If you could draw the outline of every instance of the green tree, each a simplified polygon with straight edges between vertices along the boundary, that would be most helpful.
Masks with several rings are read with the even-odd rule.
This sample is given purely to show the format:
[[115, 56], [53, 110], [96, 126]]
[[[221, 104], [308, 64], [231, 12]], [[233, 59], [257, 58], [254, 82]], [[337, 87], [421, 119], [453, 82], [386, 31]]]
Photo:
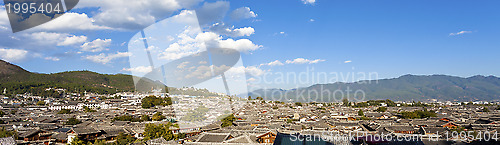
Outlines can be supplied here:
[[142, 120], [140, 121], [151, 121], [151, 118], [147, 115], [142, 115], [140, 119]]
[[71, 145], [86, 145], [86, 143], [82, 140], [77, 137], [74, 137], [70, 144]]
[[155, 121], [160, 121], [166, 119], [166, 117], [161, 114], [163, 113], [160, 112], [155, 113], [152, 117], [152, 120]]
[[388, 109], [385, 107], [379, 107], [374, 111], [380, 112], [384, 112]]
[[70, 118], [64, 123], [67, 125], [74, 125], [82, 123], [81, 122], [81, 121], [73, 117], [71, 118]]
[[5, 114], [6, 113], [0, 110], [0, 117], [3, 117]]
[[298, 106], [302, 106], [302, 103], [300, 102], [295, 102], [295, 105]]
[[364, 113], [362, 109], [361, 108], [358, 112], [358, 115], [363, 117], [364, 115]]
[[252, 97], [250, 96], [248, 96], [248, 100], [252, 100]]
[[144, 98], [143, 98], [141, 102], [142, 102], [141, 107], [145, 109], [150, 109], [148, 108], [154, 107], [160, 105], [166, 106], [171, 105], [172, 105], [172, 101], [170, 97], [161, 98], [161, 97], [152, 96], [148, 96]]
[[111, 144], [114, 145], [126, 145], [135, 141], [136, 139], [130, 135], [122, 133], [121, 133], [116, 137], [116, 141]]
[[490, 112], [490, 110], [486, 107], [485, 106], [482, 110], [482, 112]]
[[342, 101], [344, 106], [350, 106], [350, 105], [349, 101], [347, 97], [345, 97]]
[[47, 104], [43, 101], [38, 101], [36, 104], [36, 105], [41, 106], [45, 106]]
[[236, 119], [233, 114], [230, 115], [222, 119], [221, 122], [222, 122], [221, 127], [225, 128], [223, 127], [233, 126], [233, 121], [237, 120]]
[[14, 136], [15, 140], [17, 137], [17, 132], [15, 131], [9, 131], [4, 129], [6, 128], [2, 127], [0, 129], [0, 138], [8, 137], [13, 136]]
[[71, 114], [71, 110], [69, 109], [64, 109], [60, 110], [57, 114]]
[[147, 140], [154, 139], [156, 138], [163, 137], [166, 141], [174, 139], [174, 136], [170, 128], [172, 125], [170, 122], [166, 124], [157, 124], [159, 125], [151, 124], [146, 124], [146, 126], [143, 134], [146, 141]]
[[129, 115], [124, 115], [122, 116], [118, 116], [112, 119], [112, 122], [117, 121], [127, 121], [136, 122], [140, 122], [141, 120], [142, 119]]
[[96, 110], [94, 110], [86, 106], [83, 106], [84, 112], [96, 112]]

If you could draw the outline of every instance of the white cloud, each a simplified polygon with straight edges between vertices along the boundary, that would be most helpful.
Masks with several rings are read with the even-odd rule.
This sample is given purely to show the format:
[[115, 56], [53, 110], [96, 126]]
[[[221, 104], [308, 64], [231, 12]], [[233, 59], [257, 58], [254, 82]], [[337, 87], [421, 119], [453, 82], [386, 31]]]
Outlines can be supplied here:
[[163, 52], [159, 54], [159, 58], [163, 59], [172, 60], [178, 59], [187, 56], [198, 53], [208, 46], [214, 47], [234, 49], [241, 52], [248, 52], [256, 50], [264, 46], [254, 44], [253, 42], [247, 39], [240, 39], [236, 40], [232, 39], [228, 39], [224, 40], [221, 36], [213, 32], [206, 32], [197, 34], [194, 38], [189, 36], [189, 31], [185, 31], [177, 36], [177, 41], [169, 45]]
[[272, 66], [280, 66], [285, 65], [283, 63], [278, 60], [277, 60], [267, 63], [260, 64], [259, 66], [265, 66], [263, 65]]
[[257, 45], [253, 43], [253, 42], [248, 39], [240, 39], [238, 40], [228, 39], [226, 40], [219, 40], [219, 47], [222, 48], [231, 48], [237, 50], [241, 52], [247, 52], [256, 50], [264, 46], [260, 45]]
[[344, 61], [344, 63], [351, 63], [353, 61], [350, 60], [346, 60], [348, 61]]
[[27, 57], [28, 51], [19, 49], [8, 49], [0, 48], [0, 58], [7, 61], [11, 62], [15, 62], [23, 60]]
[[84, 56], [84, 58], [93, 62], [97, 63], [106, 64], [110, 62], [115, 59], [126, 57], [132, 56], [131, 55], [131, 53], [127, 52], [118, 52], [115, 54], [106, 54], [102, 53], [98, 55], [90, 55]]
[[108, 48], [111, 44], [112, 39], [95, 39], [95, 40], [91, 42], [87, 42], [82, 45], [81, 47], [81, 51], [94, 52], [99, 52], [104, 50], [108, 50]]
[[313, 64], [325, 61], [326, 60], [318, 59], [312, 60], [301, 58], [297, 58], [293, 60], [286, 60], [286, 63], [289, 64], [304, 64], [308, 63], [309, 64]]
[[63, 42], [58, 43], [58, 46], [66, 46], [80, 44], [84, 43], [87, 39], [87, 37], [85, 36], [68, 36], [70, 37], [66, 37]]
[[257, 14], [255, 12], [251, 11], [249, 7], [241, 7], [236, 9], [231, 12], [230, 17], [235, 20], [239, 20], [244, 19], [253, 18], [257, 17]]
[[123, 68], [122, 71], [125, 71], [135, 73], [148, 73], [152, 71], [152, 67], [150, 66], [137, 66], [139, 67], [129, 68]]
[[96, 25], [97, 24], [120, 29], [140, 29], [153, 23], [163, 18], [170, 16], [174, 12], [184, 8], [189, 8], [194, 5], [199, 3], [203, 0], [141, 0], [137, 1], [123, 0], [87, 0], [83, 1], [80, 1], [77, 7], [81, 8], [84, 7], [99, 7], [99, 11], [94, 17]]
[[450, 33], [449, 36], [461, 35], [464, 34], [468, 33], [472, 33], [472, 31], [459, 31], [461, 32], [454, 33]]
[[48, 60], [55, 61], [59, 61], [60, 59], [56, 57], [46, 57], [43, 59]]
[[249, 66], [245, 68], [245, 72], [251, 75], [256, 76], [260, 76], [264, 74], [265, 72], [265, 71], [257, 67], [253, 66]]
[[300, 0], [305, 4], [309, 4], [313, 5], [316, 1], [317, 0]]
[[31, 30], [28, 31], [50, 31], [65, 32], [69, 32], [77, 30], [97, 30], [112, 29], [112, 28], [104, 26], [95, 25], [94, 22], [95, 21], [93, 18], [89, 18], [87, 14], [83, 13], [82, 14], [76, 13], [65, 13], [65, 14], [59, 17], [48, 22], [35, 27]]
[[54, 45], [59, 46], [63, 46], [78, 45], [86, 41], [88, 37], [84, 36], [77, 36], [65, 33], [61, 33], [43, 32], [34, 32], [36, 33], [26, 34], [25, 33], [24, 38], [33, 40], [35, 40], [30, 42], [35, 44], [32, 45], [38, 45], [42, 44], [49, 46]]
[[250, 27], [237, 28], [235, 29], [233, 25], [231, 28], [227, 27], [224, 23], [215, 23], [209, 28], [210, 30], [211, 31], [221, 35], [224, 35], [234, 37], [249, 36], [255, 33], [255, 32], [254, 28]]
[[308, 20], [311, 22], [312, 22], [316, 21], [313, 19]]

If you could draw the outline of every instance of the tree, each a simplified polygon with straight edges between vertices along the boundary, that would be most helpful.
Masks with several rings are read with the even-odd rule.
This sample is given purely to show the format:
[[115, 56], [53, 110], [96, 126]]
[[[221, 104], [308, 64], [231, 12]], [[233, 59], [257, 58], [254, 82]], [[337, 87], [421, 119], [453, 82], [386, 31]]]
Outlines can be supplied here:
[[141, 107], [145, 109], [150, 109], [148, 108], [154, 107], [160, 105], [166, 106], [171, 105], [172, 105], [172, 101], [170, 97], [161, 98], [161, 97], [152, 96], [148, 96], [144, 98], [143, 98], [141, 102], [142, 102]]
[[129, 135], [122, 133], [118, 133], [120, 134], [116, 137], [116, 141], [113, 143], [111, 144], [114, 145], [125, 145], [131, 143], [135, 141], [135, 138], [130, 135]]
[[344, 106], [350, 106], [350, 105], [349, 101], [347, 97], [345, 97], [342, 101]]
[[83, 106], [84, 112], [96, 112], [96, 110], [94, 110], [86, 106]]
[[252, 97], [250, 96], [248, 96], [248, 100], [252, 100]]
[[140, 119], [142, 120], [140, 121], [151, 121], [151, 118], [147, 115], [142, 115]]
[[161, 137], [168, 141], [174, 139], [174, 136], [171, 130], [170, 131], [170, 126], [172, 126], [173, 125], [169, 122], [166, 124], [157, 124], [159, 125], [151, 124], [152, 123], [146, 124], [146, 126], [143, 134], [145, 139], [146, 140], [155, 139]]
[[295, 102], [295, 105], [298, 106], [302, 106], [302, 103], [300, 102]]
[[43, 101], [39, 101], [35, 104], [38, 106], [45, 106], [47, 104]]
[[64, 109], [60, 110], [57, 114], [71, 114], [71, 110], [69, 109]]
[[232, 113], [231, 115], [230, 115], [226, 117], [221, 120], [222, 122], [221, 126], [222, 128], [230, 126], [233, 126], [233, 121], [237, 120], [236, 119]]
[[166, 117], [161, 114], [163, 113], [160, 112], [155, 113], [152, 117], [152, 120], [155, 121], [160, 121], [166, 119]]
[[17, 137], [17, 132], [15, 131], [9, 131], [4, 129], [6, 128], [2, 127], [0, 129], [0, 138], [9, 137], [14, 136], [14, 139], [18, 138]]
[[64, 123], [67, 125], [74, 125], [79, 124], [82, 122], [77, 119], [73, 117], [71, 118], [70, 118]]
[[112, 119], [112, 122], [117, 121], [127, 121], [136, 122], [140, 122], [141, 120], [142, 119], [129, 115], [124, 115], [122, 116], [118, 116]]
[[71, 145], [86, 145], [85, 142], [77, 137], [74, 137], [70, 144]]
[[379, 107], [374, 111], [380, 112], [384, 112], [388, 109], [385, 107]]
[[5, 114], [6, 113], [0, 110], [0, 117], [3, 117]]
[[482, 110], [482, 112], [490, 112], [490, 110], [486, 107], [485, 106]]
[[362, 109], [361, 108], [358, 112], [359, 117], [360, 116], [364, 116], [364, 113]]

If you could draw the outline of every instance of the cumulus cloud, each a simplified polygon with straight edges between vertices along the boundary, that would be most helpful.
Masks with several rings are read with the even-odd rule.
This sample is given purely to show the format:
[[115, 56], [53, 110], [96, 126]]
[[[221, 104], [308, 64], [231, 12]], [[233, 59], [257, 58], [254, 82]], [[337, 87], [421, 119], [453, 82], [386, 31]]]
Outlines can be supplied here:
[[225, 24], [223, 23], [215, 23], [209, 28], [211, 32], [214, 32], [218, 34], [223, 35], [234, 37], [249, 36], [255, 33], [255, 32], [254, 28], [250, 27], [236, 28], [233, 27], [235, 26], [229, 27], [225, 26]]
[[96, 63], [106, 64], [111, 62], [112, 60], [120, 58], [127, 57], [131, 56], [131, 53], [127, 52], [118, 52], [115, 54], [106, 54], [102, 53], [98, 55], [90, 55], [84, 56], [84, 59], [86, 59]]
[[286, 60], [286, 63], [289, 64], [313, 64], [325, 61], [326, 60], [318, 59], [312, 60], [301, 58], [297, 58], [293, 60]]
[[122, 0], [86, 0], [84, 1], [80, 1], [77, 7], [81, 8], [86, 7], [99, 7], [99, 12], [93, 17], [96, 24], [118, 29], [128, 29], [130, 30], [141, 29], [160, 20], [173, 14], [173, 12], [177, 11], [184, 8], [189, 8], [194, 5], [199, 3], [203, 0], [142, 0], [138, 1]]
[[16, 62], [24, 60], [27, 57], [28, 51], [19, 49], [8, 49], [0, 48], [0, 58], [7, 61], [12, 62]]
[[177, 41], [169, 45], [163, 52], [159, 54], [159, 58], [162, 59], [173, 60], [177, 59], [194, 54], [198, 53], [204, 50], [204, 48], [209, 47], [227, 48], [234, 49], [241, 52], [248, 52], [256, 50], [264, 46], [258, 45], [247, 39], [236, 39], [238, 40], [230, 39], [224, 39], [219, 35], [213, 32], [208, 32], [200, 33], [193, 37], [189, 36], [190, 32], [185, 31], [177, 36]]
[[248, 7], [241, 7], [236, 9], [231, 12], [230, 17], [234, 20], [239, 20], [244, 19], [253, 18], [257, 17], [257, 14], [255, 12], [251, 11], [252, 10]]
[[284, 65], [281, 61], [277, 60], [267, 63], [260, 64], [259, 66], [266, 66], [264, 65], [271, 66], [280, 66]]
[[317, 0], [300, 0], [305, 4], [309, 4], [313, 5], [316, 1]]
[[448, 35], [451, 36], [460, 35], [468, 33], [472, 33], [472, 31], [459, 31], [461, 32], [451, 33]]
[[99, 52], [104, 50], [108, 50], [108, 48], [111, 44], [112, 39], [95, 39], [95, 40], [91, 42], [87, 42], [82, 45], [81, 47], [81, 51], [94, 52]]
[[32, 45], [43, 45], [52, 46], [50, 45], [62, 46], [79, 45], [87, 40], [87, 36], [79, 36], [73, 35], [66, 33], [62, 33], [42, 32], [34, 32], [36, 33], [26, 34], [23, 37], [23, 38], [34, 40], [30, 42], [35, 44]]
[[76, 13], [65, 13], [65, 14], [61, 16], [46, 23], [40, 25], [28, 31], [49, 31], [66, 32], [70, 32], [78, 30], [99, 30], [112, 29], [112, 28], [104, 26], [96, 25], [94, 23], [95, 20], [93, 18], [89, 18], [87, 14], [83, 13], [82, 14]]
[[123, 68], [122, 71], [130, 72], [135, 73], [148, 73], [152, 71], [152, 67], [150, 66], [137, 66], [139, 67], [127, 68]]

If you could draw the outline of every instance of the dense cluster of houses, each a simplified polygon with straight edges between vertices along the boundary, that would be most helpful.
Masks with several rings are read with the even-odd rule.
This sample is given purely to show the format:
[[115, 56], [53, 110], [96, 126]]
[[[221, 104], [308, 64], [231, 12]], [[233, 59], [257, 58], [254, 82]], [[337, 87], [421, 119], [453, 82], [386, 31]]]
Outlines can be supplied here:
[[[363, 134], [418, 135], [425, 137], [436, 137], [442, 140], [446, 138], [447, 132], [459, 130], [494, 133], [500, 130], [500, 112], [494, 110], [496, 106], [478, 105], [454, 105], [444, 104], [439, 107], [429, 107], [425, 109], [437, 112], [435, 117], [419, 119], [404, 119], [398, 112], [407, 111], [422, 110], [422, 107], [388, 107], [384, 113], [375, 111], [379, 106], [355, 108], [332, 103], [304, 103], [300, 105], [293, 103], [241, 99], [236, 101], [221, 97], [171, 96], [175, 103], [171, 106], [161, 107], [154, 109], [142, 109], [140, 103], [140, 98], [129, 94], [123, 94], [128, 97], [101, 100], [97, 97], [88, 97], [78, 100], [69, 100], [50, 98], [45, 98], [47, 103], [45, 106], [27, 105], [34, 104], [43, 98], [17, 101], [2, 97], [0, 108], [6, 114], [0, 118], [1, 122], [0, 127], [8, 131], [14, 131], [18, 133], [17, 138], [0, 138], [0, 141], [21, 144], [68, 144], [76, 137], [85, 141], [103, 140], [107, 142], [114, 142], [119, 134], [131, 135], [137, 139], [144, 139], [145, 124], [149, 123], [162, 124], [169, 122], [179, 123], [178, 127], [170, 127], [174, 134], [185, 133], [185, 138], [168, 141], [162, 138], [141, 141], [133, 144], [271, 144], [285, 140], [280, 135], [301, 134], [322, 134], [326, 132], [334, 134], [345, 134], [354, 133]], [[127, 115], [136, 116], [147, 115], [151, 116], [159, 111], [167, 118], [160, 121], [133, 122], [129, 121], [113, 121], [112, 119], [118, 116]], [[200, 120], [183, 120], [184, 116], [190, 115], [191, 111], [201, 107], [206, 108]], [[220, 115], [232, 113], [236, 118], [232, 126], [221, 127]], [[76, 125], [65, 125], [69, 118], [75, 118], [82, 122]], [[72, 114], [57, 114], [62, 109], [72, 110]], [[96, 112], [83, 112], [83, 106], [96, 110]], [[490, 112], [482, 111], [485, 107], [489, 107]], [[363, 116], [359, 116], [359, 110], [363, 112]], [[348, 144], [356, 144], [356, 142], [344, 142]], [[14, 103], [24, 101], [26, 104]], [[451, 136], [457, 138], [461, 136]]]

